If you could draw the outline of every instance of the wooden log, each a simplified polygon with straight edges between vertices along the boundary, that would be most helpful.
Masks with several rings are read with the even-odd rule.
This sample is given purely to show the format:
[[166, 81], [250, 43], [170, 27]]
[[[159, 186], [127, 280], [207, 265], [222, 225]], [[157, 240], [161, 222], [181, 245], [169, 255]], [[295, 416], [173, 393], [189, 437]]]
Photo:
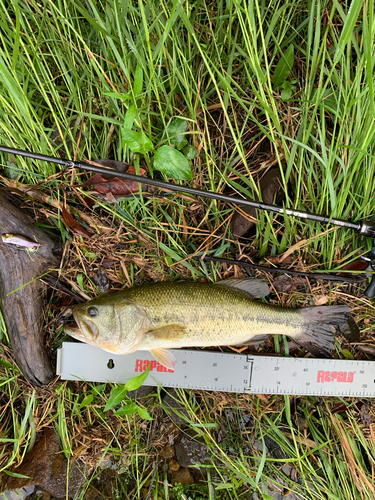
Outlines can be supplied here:
[[31, 240], [36, 240], [39, 246], [36, 252], [30, 253], [25, 248], [3, 243], [0, 237], [0, 284], [2, 307], [2, 311], [10, 340], [17, 364], [25, 377], [34, 385], [45, 385], [55, 376], [46, 351], [42, 328], [43, 324], [43, 312], [45, 304], [44, 295], [46, 286], [37, 278], [51, 269], [59, 266], [61, 255], [61, 245], [53, 241], [41, 230], [34, 225], [32, 219], [21, 210], [10, 203], [4, 193], [0, 192], [0, 235], [10, 233], [21, 235]]

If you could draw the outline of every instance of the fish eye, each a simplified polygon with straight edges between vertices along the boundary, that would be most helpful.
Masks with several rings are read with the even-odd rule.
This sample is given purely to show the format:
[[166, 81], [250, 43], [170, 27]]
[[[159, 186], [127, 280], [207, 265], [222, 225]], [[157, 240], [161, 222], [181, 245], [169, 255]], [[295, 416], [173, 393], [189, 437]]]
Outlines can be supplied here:
[[98, 315], [98, 310], [94, 307], [90, 307], [88, 310], [89, 315], [92, 317], [94, 317]]

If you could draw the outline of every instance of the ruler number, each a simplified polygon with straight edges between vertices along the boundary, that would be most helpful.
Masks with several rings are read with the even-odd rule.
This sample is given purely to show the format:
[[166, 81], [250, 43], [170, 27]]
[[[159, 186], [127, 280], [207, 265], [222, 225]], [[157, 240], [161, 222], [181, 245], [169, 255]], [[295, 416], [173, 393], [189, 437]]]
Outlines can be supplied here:
[[274, 371], [279, 371], [280, 367], [276, 366], [275, 368], [274, 366]]
[[364, 370], [360, 370], [360, 374], [364, 374]]
[[276, 381], [277, 386], [278, 385], [281, 385], [281, 381]]
[[217, 367], [217, 363], [213, 363], [213, 367]]
[[306, 386], [310, 386], [310, 382], [306, 382]]
[[308, 372], [308, 368], [304, 368], [303, 370], [304, 372]]
[[185, 359], [183, 362], [182, 360], [182, 364], [185, 364], [186, 366], [187, 362]]
[[362, 388], [365, 388], [363, 389], [367, 388], [367, 384], [362, 384]]

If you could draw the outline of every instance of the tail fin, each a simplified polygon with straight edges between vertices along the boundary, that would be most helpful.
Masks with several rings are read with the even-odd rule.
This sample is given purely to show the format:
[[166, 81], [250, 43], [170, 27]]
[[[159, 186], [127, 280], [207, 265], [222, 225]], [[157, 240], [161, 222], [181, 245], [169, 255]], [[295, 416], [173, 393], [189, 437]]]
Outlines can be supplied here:
[[306, 308], [300, 310], [303, 320], [302, 332], [293, 339], [300, 345], [316, 356], [323, 355], [328, 356], [334, 347], [335, 331], [335, 327], [342, 327], [346, 332], [350, 331], [352, 335], [358, 336], [359, 332], [358, 326], [349, 314], [350, 307], [342, 305], [337, 306], [317, 306]]

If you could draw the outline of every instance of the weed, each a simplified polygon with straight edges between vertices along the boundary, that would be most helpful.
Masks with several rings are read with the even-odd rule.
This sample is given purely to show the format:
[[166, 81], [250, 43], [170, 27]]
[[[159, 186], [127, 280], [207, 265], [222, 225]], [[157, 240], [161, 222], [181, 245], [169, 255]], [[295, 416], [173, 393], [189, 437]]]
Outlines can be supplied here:
[[[21, 2], [0, 0], [0, 143], [59, 157], [95, 160], [113, 158], [147, 170], [149, 175], [185, 182], [207, 190], [252, 197], [259, 195], [259, 180], [271, 167], [280, 169], [286, 206], [342, 218], [367, 219], [373, 214], [375, 115], [373, 74], [375, 21], [373, 0], [270, 2], [153, 1], [129, 2], [91, 0]], [[92, 469], [108, 455], [118, 458], [127, 478], [117, 482], [116, 496], [140, 499], [146, 487], [148, 498], [268, 498], [275, 489], [313, 499], [373, 498], [373, 429], [361, 421], [360, 400], [350, 399], [344, 412], [336, 412], [334, 399], [262, 397], [182, 391], [179, 396], [189, 415], [187, 422], [206, 441], [214, 463], [205, 482], [184, 489], [170, 484], [154, 464], [168, 438], [155, 428], [161, 417], [159, 400], [153, 396], [140, 406], [127, 400], [122, 412], [103, 411], [111, 396], [109, 387], [95, 384], [56, 382], [49, 388], [32, 391], [14, 364], [4, 323], [0, 315], [0, 404], [0, 468], [5, 471], [19, 464], [45, 426], [56, 426], [66, 457], [79, 455]], [[255, 231], [236, 241], [229, 229], [233, 206], [155, 190], [110, 200], [85, 187], [87, 173], [62, 171], [49, 163], [2, 156], [1, 184], [18, 193], [37, 183], [38, 198], [23, 200], [36, 216], [38, 225], [62, 240], [65, 250], [59, 278], [85, 299], [98, 293], [92, 278], [104, 266], [113, 289], [163, 279], [219, 280], [243, 275], [239, 268], [226, 264], [206, 263], [199, 258], [204, 254], [257, 261], [281, 254], [302, 240], [307, 241], [293, 252], [295, 270], [338, 270], [370, 249], [370, 243], [347, 229], [326, 232], [320, 223], [258, 212]], [[310, 306], [318, 296], [350, 304], [363, 332], [363, 343], [372, 348], [374, 305], [361, 296], [363, 288], [310, 283], [308, 291], [274, 295], [272, 303], [288, 306]], [[46, 340], [51, 357], [64, 337], [54, 317], [67, 300], [61, 291], [48, 294]], [[84, 229], [91, 229], [93, 236], [85, 240], [64, 221], [62, 207], [68, 204]], [[342, 355], [367, 360], [365, 353], [346, 343], [342, 345]], [[276, 340], [256, 352], [278, 352], [283, 343]], [[146, 410], [154, 420], [141, 419], [138, 409]], [[303, 430], [295, 423], [304, 419]]]

